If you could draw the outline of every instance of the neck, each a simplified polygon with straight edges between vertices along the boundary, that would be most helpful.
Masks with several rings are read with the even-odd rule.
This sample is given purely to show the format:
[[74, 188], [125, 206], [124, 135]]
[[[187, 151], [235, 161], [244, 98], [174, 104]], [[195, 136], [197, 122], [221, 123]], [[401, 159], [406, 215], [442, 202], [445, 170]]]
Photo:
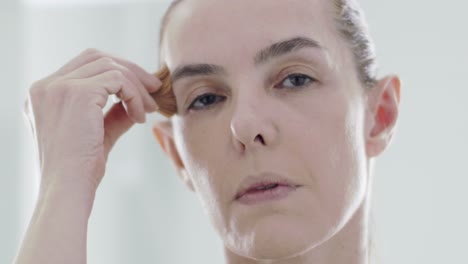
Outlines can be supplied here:
[[351, 264], [369, 264], [369, 239], [368, 232], [369, 227], [368, 223], [371, 193], [371, 182], [369, 180], [368, 191], [363, 201], [356, 212], [344, 227], [340, 231], [327, 241], [319, 246], [303, 254], [293, 258], [278, 261], [270, 260], [265, 261], [249, 259], [238, 255], [226, 248], [224, 249], [226, 262], [228, 264], [317, 264], [340, 264], [344, 263]]

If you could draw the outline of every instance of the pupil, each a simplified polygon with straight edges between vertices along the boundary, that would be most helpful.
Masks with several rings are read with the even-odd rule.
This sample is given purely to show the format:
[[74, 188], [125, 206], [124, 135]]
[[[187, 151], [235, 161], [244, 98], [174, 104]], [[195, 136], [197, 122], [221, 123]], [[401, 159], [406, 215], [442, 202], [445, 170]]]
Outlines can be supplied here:
[[304, 83], [299, 81], [299, 82], [297, 81], [302, 79], [304, 82], [305, 77], [304, 79], [304, 76], [299, 75], [295, 75], [294, 77], [293, 75], [293, 79], [297, 86], [298, 84], [298, 86], [302, 85], [297, 83]]
[[214, 96], [212, 95], [208, 95], [202, 98], [202, 103], [207, 104], [208, 104], [214, 100]]

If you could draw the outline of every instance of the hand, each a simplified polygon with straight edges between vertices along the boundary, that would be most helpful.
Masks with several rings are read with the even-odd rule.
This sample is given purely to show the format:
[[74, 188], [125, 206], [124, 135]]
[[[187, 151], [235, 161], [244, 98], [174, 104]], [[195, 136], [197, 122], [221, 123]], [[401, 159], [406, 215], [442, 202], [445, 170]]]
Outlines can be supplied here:
[[[24, 111], [30, 122], [32, 132], [36, 142], [36, 147], [39, 157], [41, 173], [41, 186], [61, 182], [84, 184], [96, 190], [104, 175], [106, 163], [110, 151], [120, 136], [130, 129], [136, 122], [141, 123], [145, 122], [145, 114], [158, 110], [156, 103], [149, 93], [157, 92], [161, 85], [161, 81], [154, 75], [147, 72], [135, 64], [94, 49], [87, 49], [51, 75], [34, 83], [30, 88]], [[122, 102], [112, 106], [108, 112], [104, 115], [103, 111], [109, 96], [114, 94], [119, 96]], [[69, 173], [71, 171], [80, 173]]]

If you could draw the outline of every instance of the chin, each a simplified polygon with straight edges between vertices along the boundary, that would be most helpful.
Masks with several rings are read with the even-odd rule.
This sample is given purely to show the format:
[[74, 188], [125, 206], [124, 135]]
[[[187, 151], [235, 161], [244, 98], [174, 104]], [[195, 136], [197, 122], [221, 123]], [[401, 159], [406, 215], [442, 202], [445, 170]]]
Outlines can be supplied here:
[[273, 215], [257, 221], [252, 229], [246, 234], [242, 236], [236, 236], [242, 241], [237, 241], [236, 246], [230, 247], [235, 253], [251, 259], [260, 260], [282, 260], [292, 258], [303, 254], [317, 247], [326, 241], [337, 231], [333, 228], [325, 226], [321, 223], [314, 223], [314, 221], [309, 219], [295, 219], [285, 215]]

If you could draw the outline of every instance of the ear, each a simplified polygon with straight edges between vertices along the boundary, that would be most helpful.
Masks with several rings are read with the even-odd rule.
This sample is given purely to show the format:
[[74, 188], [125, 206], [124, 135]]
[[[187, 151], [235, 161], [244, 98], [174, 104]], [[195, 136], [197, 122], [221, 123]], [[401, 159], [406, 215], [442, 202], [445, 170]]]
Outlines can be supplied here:
[[366, 149], [368, 157], [375, 157], [382, 153], [390, 144], [396, 125], [399, 111], [400, 95], [400, 79], [396, 76], [388, 76], [380, 80], [377, 83], [372, 89], [368, 91], [368, 113], [367, 111], [368, 128], [366, 131]]
[[163, 120], [165, 121], [160, 121], [153, 126], [153, 133], [156, 139], [160, 145], [165, 154], [169, 157], [173, 164], [176, 169], [177, 173], [187, 187], [192, 191], [194, 191], [194, 187], [191, 179], [187, 172], [183, 163], [181, 159], [178, 151], [175, 145], [172, 124], [170, 120]]

